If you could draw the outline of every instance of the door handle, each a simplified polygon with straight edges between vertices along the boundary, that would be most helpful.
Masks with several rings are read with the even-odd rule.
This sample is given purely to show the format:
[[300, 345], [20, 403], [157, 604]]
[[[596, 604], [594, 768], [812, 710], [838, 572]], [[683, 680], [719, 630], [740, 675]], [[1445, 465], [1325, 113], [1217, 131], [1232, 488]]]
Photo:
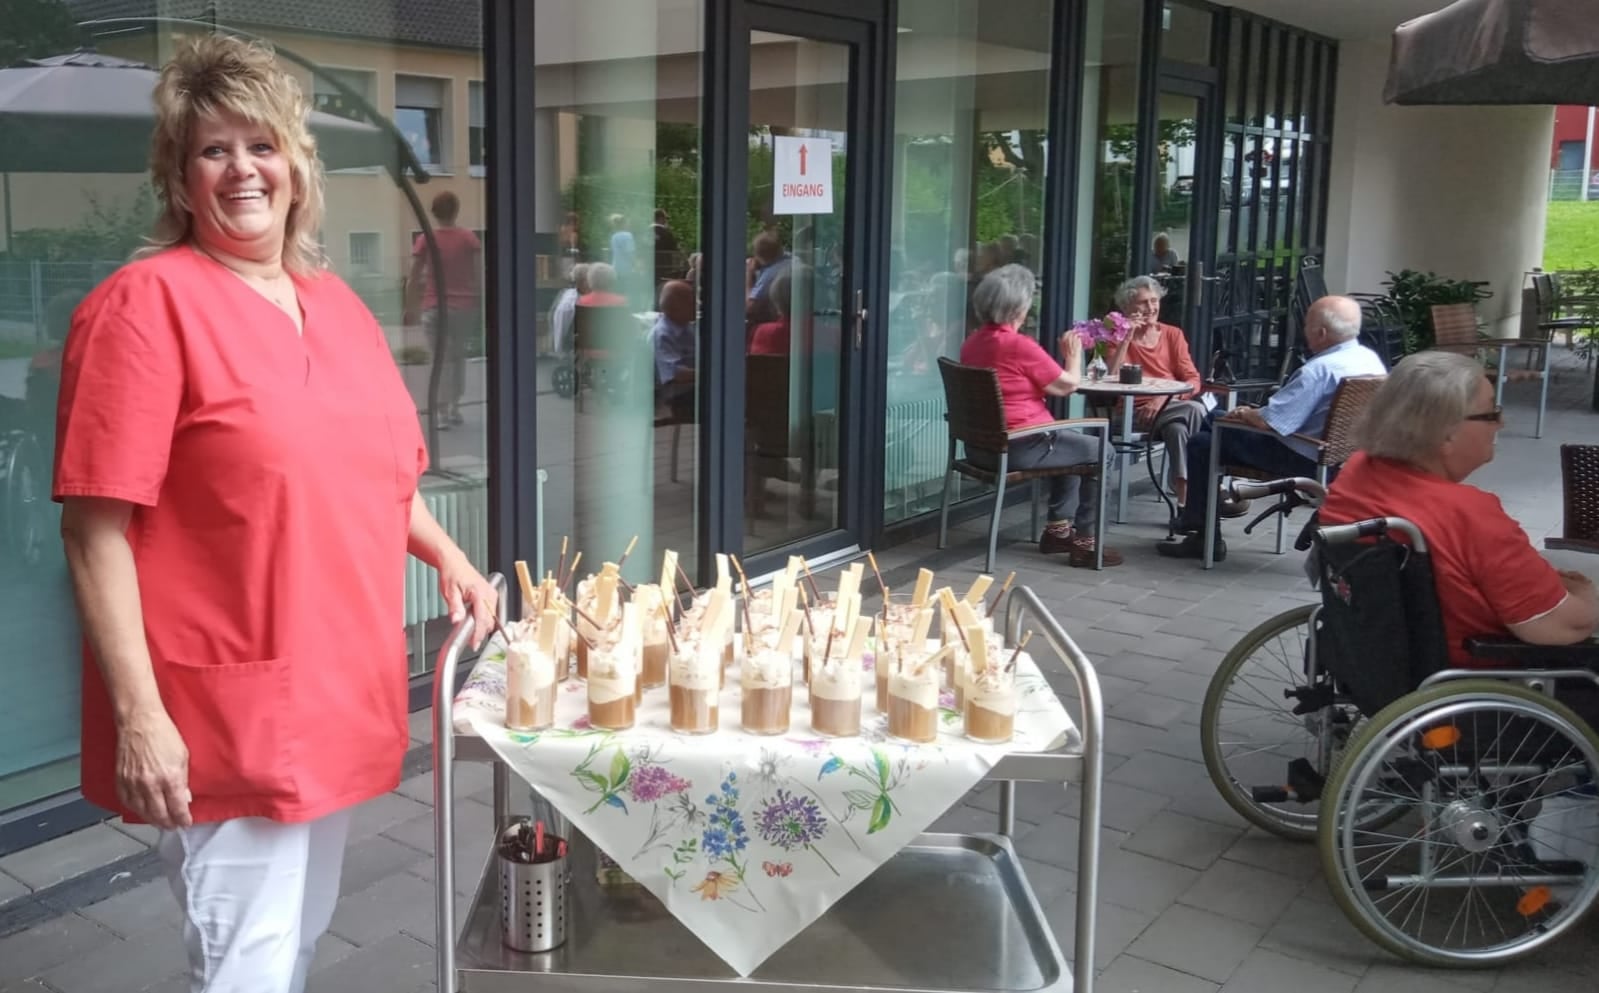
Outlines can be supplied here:
[[868, 317], [868, 311], [864, 304], [864, 290], [856, 289], [855, 294], [854, 339], [854, 349], [860, 351], [863, 346], [863, 326]]

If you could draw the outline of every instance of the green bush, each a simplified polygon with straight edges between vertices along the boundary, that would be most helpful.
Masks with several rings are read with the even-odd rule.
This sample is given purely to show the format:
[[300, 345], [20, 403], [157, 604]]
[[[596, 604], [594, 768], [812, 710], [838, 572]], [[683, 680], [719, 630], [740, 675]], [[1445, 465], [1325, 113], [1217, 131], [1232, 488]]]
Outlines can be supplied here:
[[1384, 285], [1388, 296], [1395, 304], [1405, 324], [1405, 350], [1407, 354], [1430, 348], [1435, 341], [1430, 308], [1436, 305], [1474, 303], [1492, 296], [1483, 282], [1446, 279], [1434, 273], [1404, 269], [1397, 273], [1390, 271]]

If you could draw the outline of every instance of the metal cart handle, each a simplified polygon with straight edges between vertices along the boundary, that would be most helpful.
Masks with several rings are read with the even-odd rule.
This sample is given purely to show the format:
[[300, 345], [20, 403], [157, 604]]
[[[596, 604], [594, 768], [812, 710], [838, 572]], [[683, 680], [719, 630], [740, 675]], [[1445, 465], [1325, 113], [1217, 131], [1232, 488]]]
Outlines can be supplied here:
[[[439, 993], [455, 993], [454, 845], [453, 792], [454, 731], [453, 704], [457, 686], [456, 672], [461, 654], [468, 644], [475, 627], [473, 615], [470, 611], [454, 626], [438, 654], [433, 692], [434, 720], [434, 775], [436, 930], [436, 980]], [[488, 579], [499, 594], [499, 617], [502, 624], [508, 619], [509, 606], [505, 576], [495, 572]]]
[[[1103, 705], [1097, 675], [1086, 656], [1028, 587], [1018, 586], [1007, 596], [1005, 633], [1010, 644], [1017, 644], [1024, 628], [1030, 626], [1050, 644], [1076, 682], [1081, 708], [1079, 724], [1083, 762], [1079, 824], [1078, 881], [1073, 968], [1073, 993], [1092, 993], [1095, 978], [1094, 961], [1103, 771]], [[1001, 784], [1001, 829], [1008, 834], [1014, 827], [1015, 782]]]

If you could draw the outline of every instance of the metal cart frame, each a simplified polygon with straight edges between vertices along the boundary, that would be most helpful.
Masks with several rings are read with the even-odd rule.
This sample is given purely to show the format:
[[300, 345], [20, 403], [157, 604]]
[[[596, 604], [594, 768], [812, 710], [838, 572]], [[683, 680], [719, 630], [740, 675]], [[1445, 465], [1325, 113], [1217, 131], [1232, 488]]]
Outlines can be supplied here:
[[[1075, 680], [1082, 710], [1075, 732], [1061, 748], [1053, 752], [1011, 754], [994, 765], [986, 779], [1000, 781], [998, 834], [1008, 841], [1015, 828], [1017, 781], [1079, 785], [1078, 878], [1071, 993], [1092, 993], [1093, 986], [1103, 766], [1103, 711], [1098, 680], [1088, 659], [1028, 587], [1016, 587], [1007, 599], [1005, 629], [1012, 644], [1027, 626], [1051, 645]], [[454, 765], [455, 760], [493, 763], [493, 806], [496, 829], [505, 823], [510, 806], [510, 771], [481, 739], [454, 731], [453, 708], [460, 657], [474, 629], [470, 615], [456, 626], [439, 652], [434, 688], [436, 960], [439, 993], [456, 993], [458, 988], [454, 848]], [[784, 985], [747, 978], [675, 982], [688, 993], [715, 993], [717, 987], [735, 984], [792, 992], [843, 989], [834, 984]], [[614, 989], [622, 977], [569, 973], [564, 985], [582, 987], [596, 983]], [[482, 885], [498, 885], [490, 838], [484, 841], [489, 854]], [[497, 574], [492, 579], [500, 591], [502, 621], [508, 609], [504, 578]], [[1042, 916], [1018, 866], [1018, 876], [1030, 909]], [[931, 977], [920, 989], [939, 990], [938, 977]], [[922, 836], [949, 839], [964, 836]], [[554, 980], [559, 973], [541, 973]], [[856, 992], [873, 988], [850, 986]]]

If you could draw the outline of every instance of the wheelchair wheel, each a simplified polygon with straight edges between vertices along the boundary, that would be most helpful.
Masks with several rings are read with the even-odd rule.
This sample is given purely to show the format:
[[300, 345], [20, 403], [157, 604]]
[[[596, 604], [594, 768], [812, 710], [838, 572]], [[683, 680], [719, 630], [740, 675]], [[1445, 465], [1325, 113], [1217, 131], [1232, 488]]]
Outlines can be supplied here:
[[[1571, 929], [1599, 892], [1599, 816], [1595, 816], [1594, 771], [1599, 769], [1599, 737], [1563, 704], [1518, 684], [1473, 680], [1437, 685], [1401, 698], [1360, 727], [1328, 785], [1318, 833], [1328, 887], [1351, 921], [1384, 949], [1430, 967], [1492, 967], [1527, 955]], [[1349, 812], [1371, 802], [1403, 803], [1406, 813], [1392, 824], [1373, 829], [1359, 824]], [[1551, 828], [1546, 811], [1570, 813]]]
[[21, 566], [36, 566], [41, 559], [45, 541], [47, 492], [37, 444], [29, 434], [21, 431], [13, 431], [0, 439], [0, 547], [7, 550], [12, 561]]

